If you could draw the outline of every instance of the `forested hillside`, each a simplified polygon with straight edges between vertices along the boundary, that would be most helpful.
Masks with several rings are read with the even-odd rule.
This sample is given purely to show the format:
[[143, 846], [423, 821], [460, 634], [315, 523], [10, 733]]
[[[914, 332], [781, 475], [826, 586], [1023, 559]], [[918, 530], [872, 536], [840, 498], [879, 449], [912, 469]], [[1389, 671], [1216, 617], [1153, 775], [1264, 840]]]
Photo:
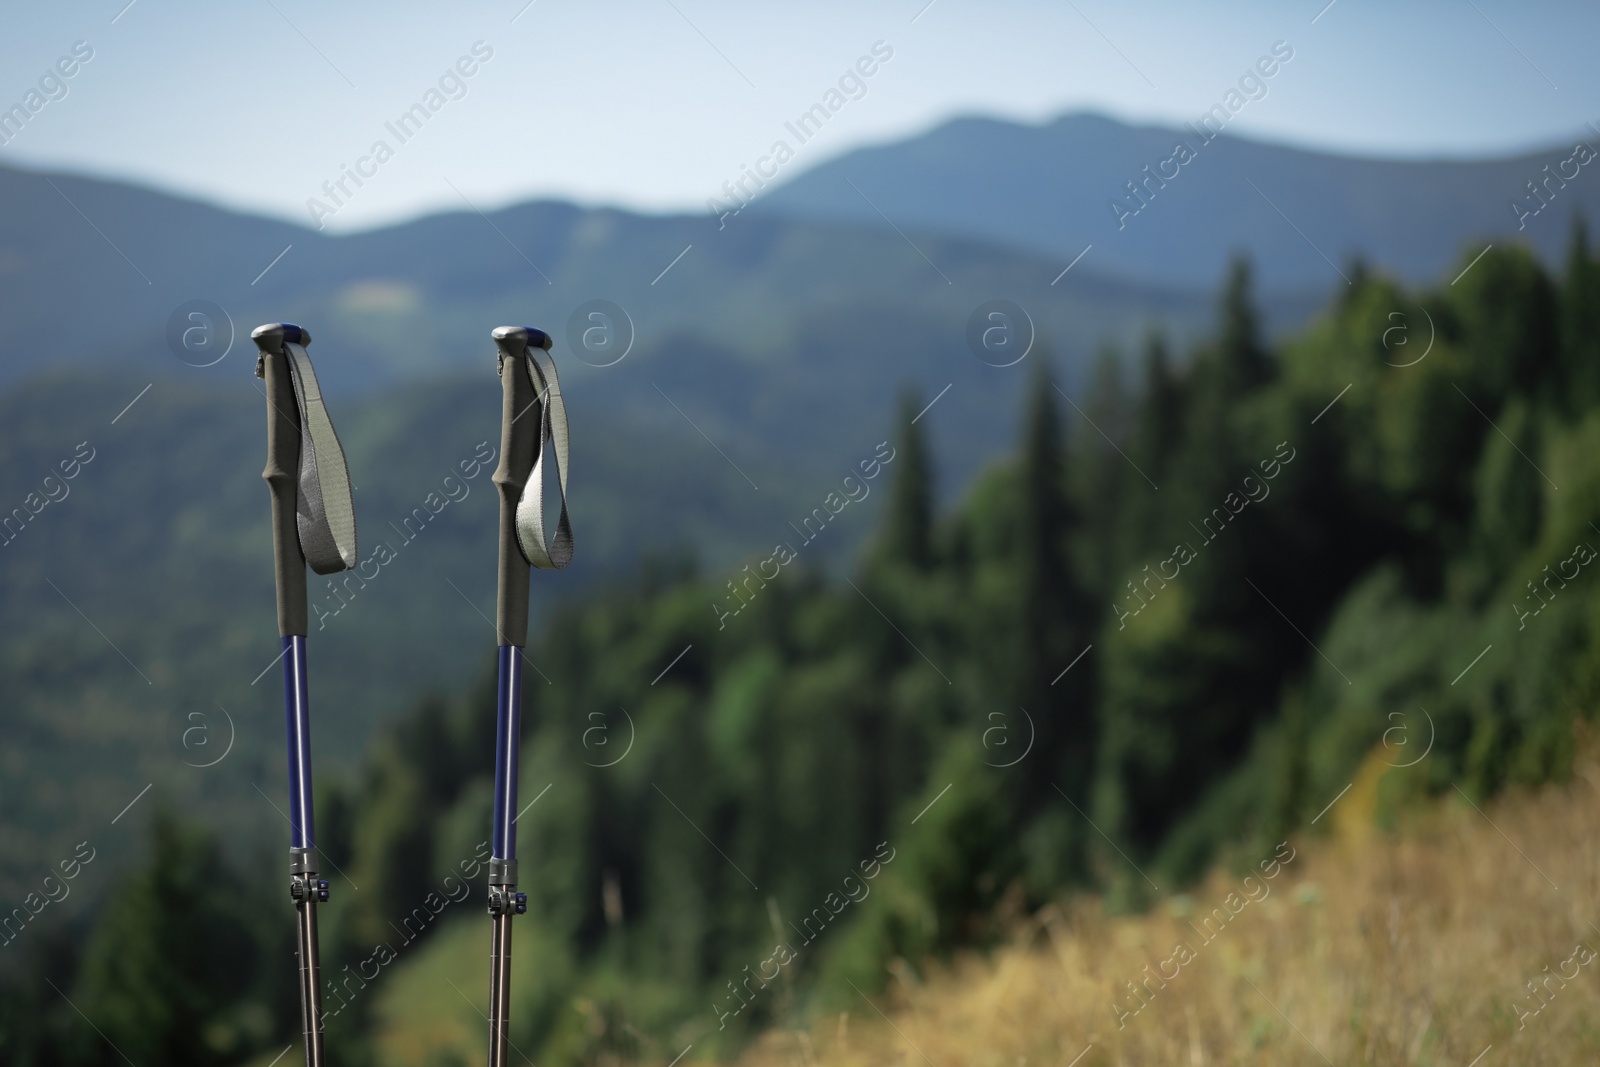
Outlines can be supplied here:
[[[1020, 368], [1032, 374], [1013, 457], [990, 468], [952, 508], [938, 510], [928, 455], [945, 410], [907, 394], [898, 424], [861, 440], [855, 463], [735, 572], [706, 575], [666, 557], [553, 613], [530, 648], [519, 845], [530, 906], [518, 940], [513, 1042], [531, 1062], [668, 1061], [692, 1042], [691, 1059], [730, 1053], [784, 1011], [855, 1010], [898, 969], [995, 940], [1013, 917], [1080, 891], [1097, 891], [1111, 911], [1137, 910], [1222, 863], [1259, 858], [1338, 799], [1373, 746], [1429, 753], [1410, 789], [1476, 796], [1569, 773], [1573, 719], [1596, 706], [1600, 634], [1587, 570], [1600, 536], [1600, 268], [1579, 230], [1559, 278], [1521, 247], [1468, 248], [1448, 284], [1417, 293], [1359, 269], [1306, 331], [1275, 347], [1261, 335], [1244, 262], [1225, 279], [1213, 338], [1180, 359], [1157, 333], [1127, 361], [1108, 351], [1092, 391], [1068, 399], [1040, 348]], [[357, 775], [319, 782], [325, 850], [340, 872], [325, 931], [332, 1053], [342, 1064], [475, 1062], [484, 1029], [475, 1005], [485, 954], [480, 845], [488, 825], [493, 692], [489, 674], [469, 693], [425, 699], [377, 743]], [[218, 909], [268, 910], [228, 891], [277, 879], [280, 858], [229, 874], [204, 840], [204, 811], [161, 815], [149, 865], [84, 928], [18, 944], [105, 1032], [98, 1043], [50, 991], [0, 994], [0, 1055], [12, 1064], [119, 1061], [111, 1043], [137, 1063], [270, 1061], [296, 1029], [286, 945], [253, 918], [237, 933], [260, 966], [208, 980], [203, 965]], [[876, 533], [844, 581], [823, 575], [809, 542], [872, 493], [886, 495]], [[190, 1010], [168, 1016], [140, 1005], [157, 984]]]

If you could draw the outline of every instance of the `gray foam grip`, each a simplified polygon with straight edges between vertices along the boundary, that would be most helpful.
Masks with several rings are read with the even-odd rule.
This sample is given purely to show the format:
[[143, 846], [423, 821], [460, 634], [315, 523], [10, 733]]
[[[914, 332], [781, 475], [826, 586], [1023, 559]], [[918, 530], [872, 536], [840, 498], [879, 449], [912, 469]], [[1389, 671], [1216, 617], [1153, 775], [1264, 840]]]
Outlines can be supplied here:
[[300, 451], [300, 417], [286, 356], [281, 350], [272, 354], [262, 353], [262, 363], [267, 399], [268, 458], [263, 474], [271, 495], [276, 588], [279, 630], [282, 636], [307, 635], [308, 619], [305, 562], [300, 543], [296, 512]]
[[499, 354], [503, 402], [500, 460], [492, 479], [500, 494], [500, 520], [498, 544], [498, 583], [496, 624], [500, 643], [523, 647], [527, 643], [530, 566], [518, 543], [516, 511], [535, 460], [542, 415], [532, 383], [522, 365], [525, 357], [518, 351], [513, 358], [502, 350]]

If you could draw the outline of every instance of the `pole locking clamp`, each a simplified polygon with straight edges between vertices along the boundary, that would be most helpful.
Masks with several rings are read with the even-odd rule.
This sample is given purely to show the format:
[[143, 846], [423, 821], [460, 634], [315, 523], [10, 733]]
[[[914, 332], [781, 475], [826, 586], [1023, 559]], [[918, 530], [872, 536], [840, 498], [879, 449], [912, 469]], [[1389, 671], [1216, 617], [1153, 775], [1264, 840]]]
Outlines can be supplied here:
[[527, 909], [527, 893], [516, 892], [512, 886], [490, 886], [488, 892], [488, 914], [495, 915], [525, 914]]
[[290, 897], [297, 902], [314, 900], [319, 903], [326, 903], [330, 898], [329, 881], [322, 879], [314, 879], [304, 874], [295, 874], [291, 876]]

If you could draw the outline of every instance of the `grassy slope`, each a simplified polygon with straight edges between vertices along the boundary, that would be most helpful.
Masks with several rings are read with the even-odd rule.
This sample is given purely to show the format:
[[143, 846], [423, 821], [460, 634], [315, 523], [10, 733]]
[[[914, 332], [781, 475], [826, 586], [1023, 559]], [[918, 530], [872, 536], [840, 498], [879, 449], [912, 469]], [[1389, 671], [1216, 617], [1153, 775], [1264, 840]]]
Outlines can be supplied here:
[[[1448, 802], [1409, 813], [1395, 835], [1374, 828], [1395, 778], [1423, 770], [1390, 770], [1380, 749], [1320, 825], [1332, 833], [1295, 841], [1296, 856], [1207, 944], [1192, 926], [1243, 885], [1236, 870], [1218, 871], [1190, 894], [1170, 897], [1146, 916], [1108, 917], [1096, 899], [1084, 899], [1019, 920], [1012, 943], [989, 956], [965, 956], [922, 977], [897, 966], [887, 993], [855, 1009], [770, 1033], [740, 1061], [747, 1067], [916, 1063], [949, 1064], [1302, 1064], [1343, 1063], [1467, 1064], [1492, 1044], [1494, 1062], [1533, 1064], [1592, 1062], [1600, 1047], [1600, 960], [1581, 967], [1571, 983], [1550, 980], [1547, 1007], [1519, 1023], [1518, 1005], [1532, 1007], [1526, 983], [1561, 970], [1579, 941], [1600, 950], [1592, 903], [1600, 884], [1600, 750], [1590, 743], [1566, 787], [1510, 794], [1481, 811], [1452, 791]], [[1179, 941], [1192, 946], [1196, 956], [1120, 1029], [1112, 1004], [1134, 1007], [1127, 985], [1170, 956]]]
[[[1016, 917], [1012, 941], [989, 955], [967, 954], [919, 974], [901, 960], [891, 966], [888, 989], [844, 1013], [815, 1015], [770, 1032], [741, 1058], [742, 1067], [1070, 1063], [1080, 1067], [1145, 1064], [1322, 1064], [1467, 1064], [1492, 1044], [1501, 1063], [1546, 1064], [1586, 1062], [1600, 1051], [1600, 959], [1582, 968], [1570, 984], [1551, 979], [1547, 1007], [1519, 1023], [1518, 1006], [1532, 1006], [1526, 983], [1559, 971], [1581, 941], [1600, 950], [1592, 906], [1600, 880], [1600, 743], [1585, 742], [1569, 785], [1508, 794], [1481, 810], [1459, 795], [1400, 814], [1396, 833], [1378, 827], [1397, 818], [1385, 801], [1425, 768], [1391, 769], [1395, 754], [1378, 748], [1312, 835], [1294, 839], [1275, 878], [1245, 883], [1242, 872], [1261, 857], [1240, 857], [1188, 893], [1168, 896], [1146, 915], [1109, 916], [1099, 899], [1086, 897]], [[475, 1062], [482, 1054], [487, 923], [457, 920], [403, 963], [379, 992], [379, 1049], [384, 1063]], [[606, 1034], [610, 1022], [582, 998], [571, 1002], [570, 1029], [585, 1031], [587, 1048], [626, 1049], [597, 1059], [667, 1064], [697, 1035]], [[515, 982], [544, 985], [567, 978], [563, 961], [540, 957], [540, 939], [531, 920], [521, 930]], [[1135, 1005], [1128, 987], [1169, 960], [1182, 942], [1194, 955], [1138, 1012], [1118, 1018]], [[1239, 910], [1225, 924], [1205, 917], [1230, 903]]]

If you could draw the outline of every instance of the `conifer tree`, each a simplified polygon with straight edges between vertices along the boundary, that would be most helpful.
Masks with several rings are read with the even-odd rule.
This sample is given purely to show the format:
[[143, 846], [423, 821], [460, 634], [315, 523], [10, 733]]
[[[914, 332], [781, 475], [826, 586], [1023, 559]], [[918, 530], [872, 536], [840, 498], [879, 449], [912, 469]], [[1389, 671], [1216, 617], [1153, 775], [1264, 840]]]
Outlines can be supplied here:
[[[1270, 377], [1270, 363], [1256, 333], [1257, 317], [1249, 298], [1250, 268], [1241, 258], [1231, 265], [1220, 303], [1218, 339], [1201, 350], [1192, 367], [1187, 409], [1181, 417], [1182, 443], [1175, 455], [1167, 492], [1161, 495], [1162, 512], [1157, 522], [1163, 537], [1198, 535], [1190, 526], [1216, 508], [1253, 458], [1242, 454], [1237, 417], [1242, 400]], [[1254, 595], [1237, 579], [1239, 546], [1237, 537], [1218, 537], [1219, 547], [1208, 549], [1192, 577], [1203, 609], [1232, 615], [1243, 609], [1240, 601]]]
[[1065, 684], [1051, 685], [1085, 642], [1088, 615], [1083, 592], [1070, 564], [1069, 543], [1079, 519], [1067, 492], [1066, 461], [1062, 429], [1047, 362], [1038, 361], [1027, 403], [1021, 455], [1021, 490], [1018, 539], [1019, 640], [1021, 676], [1017, 681], [1017, 697], [1033, 718], [1036, 732], [1036, 759], [1029, 761], [1024, 805], [1032, 808], [1051, 794], [1051, 782], [1064, 778], [1069, 789], [1086, 782], [1093, 751], [1093, 719], [1087, 682], [1091, 672], [1085, 668]]
[[[1077, 560], [1089, 586], [1103, 593], [1116, 579], [1116, 571], [1128, 550], [1122, 539], [1122, 518], [1125, 501], [1134, 499], [1150, 486], [1129, 464], [1123, 450], [1130, 407], [1122, 383], [1122, 357], [1116, 346], [1106, 346], [1099, 355], [1090, 392], [1083, 402], [1083, 417], [1076, 419], [1070, 449], [1073, 459], [1067, 475], [1082, 529]], [[1054, 408], [1054, 395], [1041, 397]]]
[[1492, 418], [1500, 404], [1517, 391], [1540, 395], [1541, 399], [1556, 400], [1560, 386], [1553, 372], [1559, 366], [1561, 326], [1556, 287], [1530, 249], [1515, 246], [1507, 249], [1492, 248], [1447, 292], [1459, 317], [1459, 331], [1467, 359], [1466, 380], [1458, 383], [1465, 391], [1479, 390], [1476, 399]]
[[1142, 363], [1142, 384], [1135, 424], [1132, 455], [1135, 462], [1158, 485], [1168, 472], [1168, 465], [1180, 439], [1182, 428], [1182, 396], [1180, 384], [1171, 366], [1166, 336], [1160, 330], [1152, 330], [1145, 339]]
[[1574, 217], [1561, 294], [1561, 352], [1563, 377], [1566, 387], [1566, 403], [1569, 411], [1579, 412], [1600, 401], [1600, 266], [1589, 252], [1585, 219], [1580, 214]]
[[1063, 436], [1047, 362], [1037, 362], [1026, 411], [1021, 460], [1022, 486], [1019, 538], [1024, 611], [1031, 638], [1043, 638], [1046, 632], [1060, 621], [1072, 595], [1065, 546], [1073, 509], [1066, 493]]
[[143, 869], [127, 880], [102, 917], [87, 948], [77, 1000], [118, 1053], [133, 1063], [202, 1065], [235, 1062], [254, 1042], [229, 1023], [228, 1011], [255, 980], [258, 953], [238, 910], [249, 907], [227, 874], [217, 844], [209, 835], [179, 824], [162, 808], [154, 815], [151, 854]]
[[932, 535], [933, 483], [930, 463], [921, 429], [915, 422], [920, 412], [920, 395], [913, 389], [907, 389], [902, 395], [895, 441], [894, 476], [877, 555], [880, 562], [903, 565], [917, 571], [927, 571], [933, 566], [934, 558]]
[[1220, 330], [1216, 352], [1218, 370], [1223, 390], [1232, 395], [1241, 395], [1259, 388], [1273, 379], [1274, 367], [1270, 355], [1261, 339], [1259, 317], [1253, 304], [1252, 287], [1253, 272], [1248, 259], [1240, 255], [1231, 262], [1222, 298]]
[[[1153, 330], [1146, 336], [1143, 348], [1140, 389], [1136, 399], [1127, 453], [1137, 472], [1128, 467], [1128, 473], [1134, 476], [1119, 515], [1119, 534], [1124, 556], [1164, 545], [1167, 536], [1162, 524], [1164, 498], [1158, 487], [1168, 483], [1184, 431], [1184, 394], [1182, 384], [1171, 366], [1167, 342], [1160, 330]], [[1108, 591], [1123, 580], [1114, 573], [1103, 585]]]

